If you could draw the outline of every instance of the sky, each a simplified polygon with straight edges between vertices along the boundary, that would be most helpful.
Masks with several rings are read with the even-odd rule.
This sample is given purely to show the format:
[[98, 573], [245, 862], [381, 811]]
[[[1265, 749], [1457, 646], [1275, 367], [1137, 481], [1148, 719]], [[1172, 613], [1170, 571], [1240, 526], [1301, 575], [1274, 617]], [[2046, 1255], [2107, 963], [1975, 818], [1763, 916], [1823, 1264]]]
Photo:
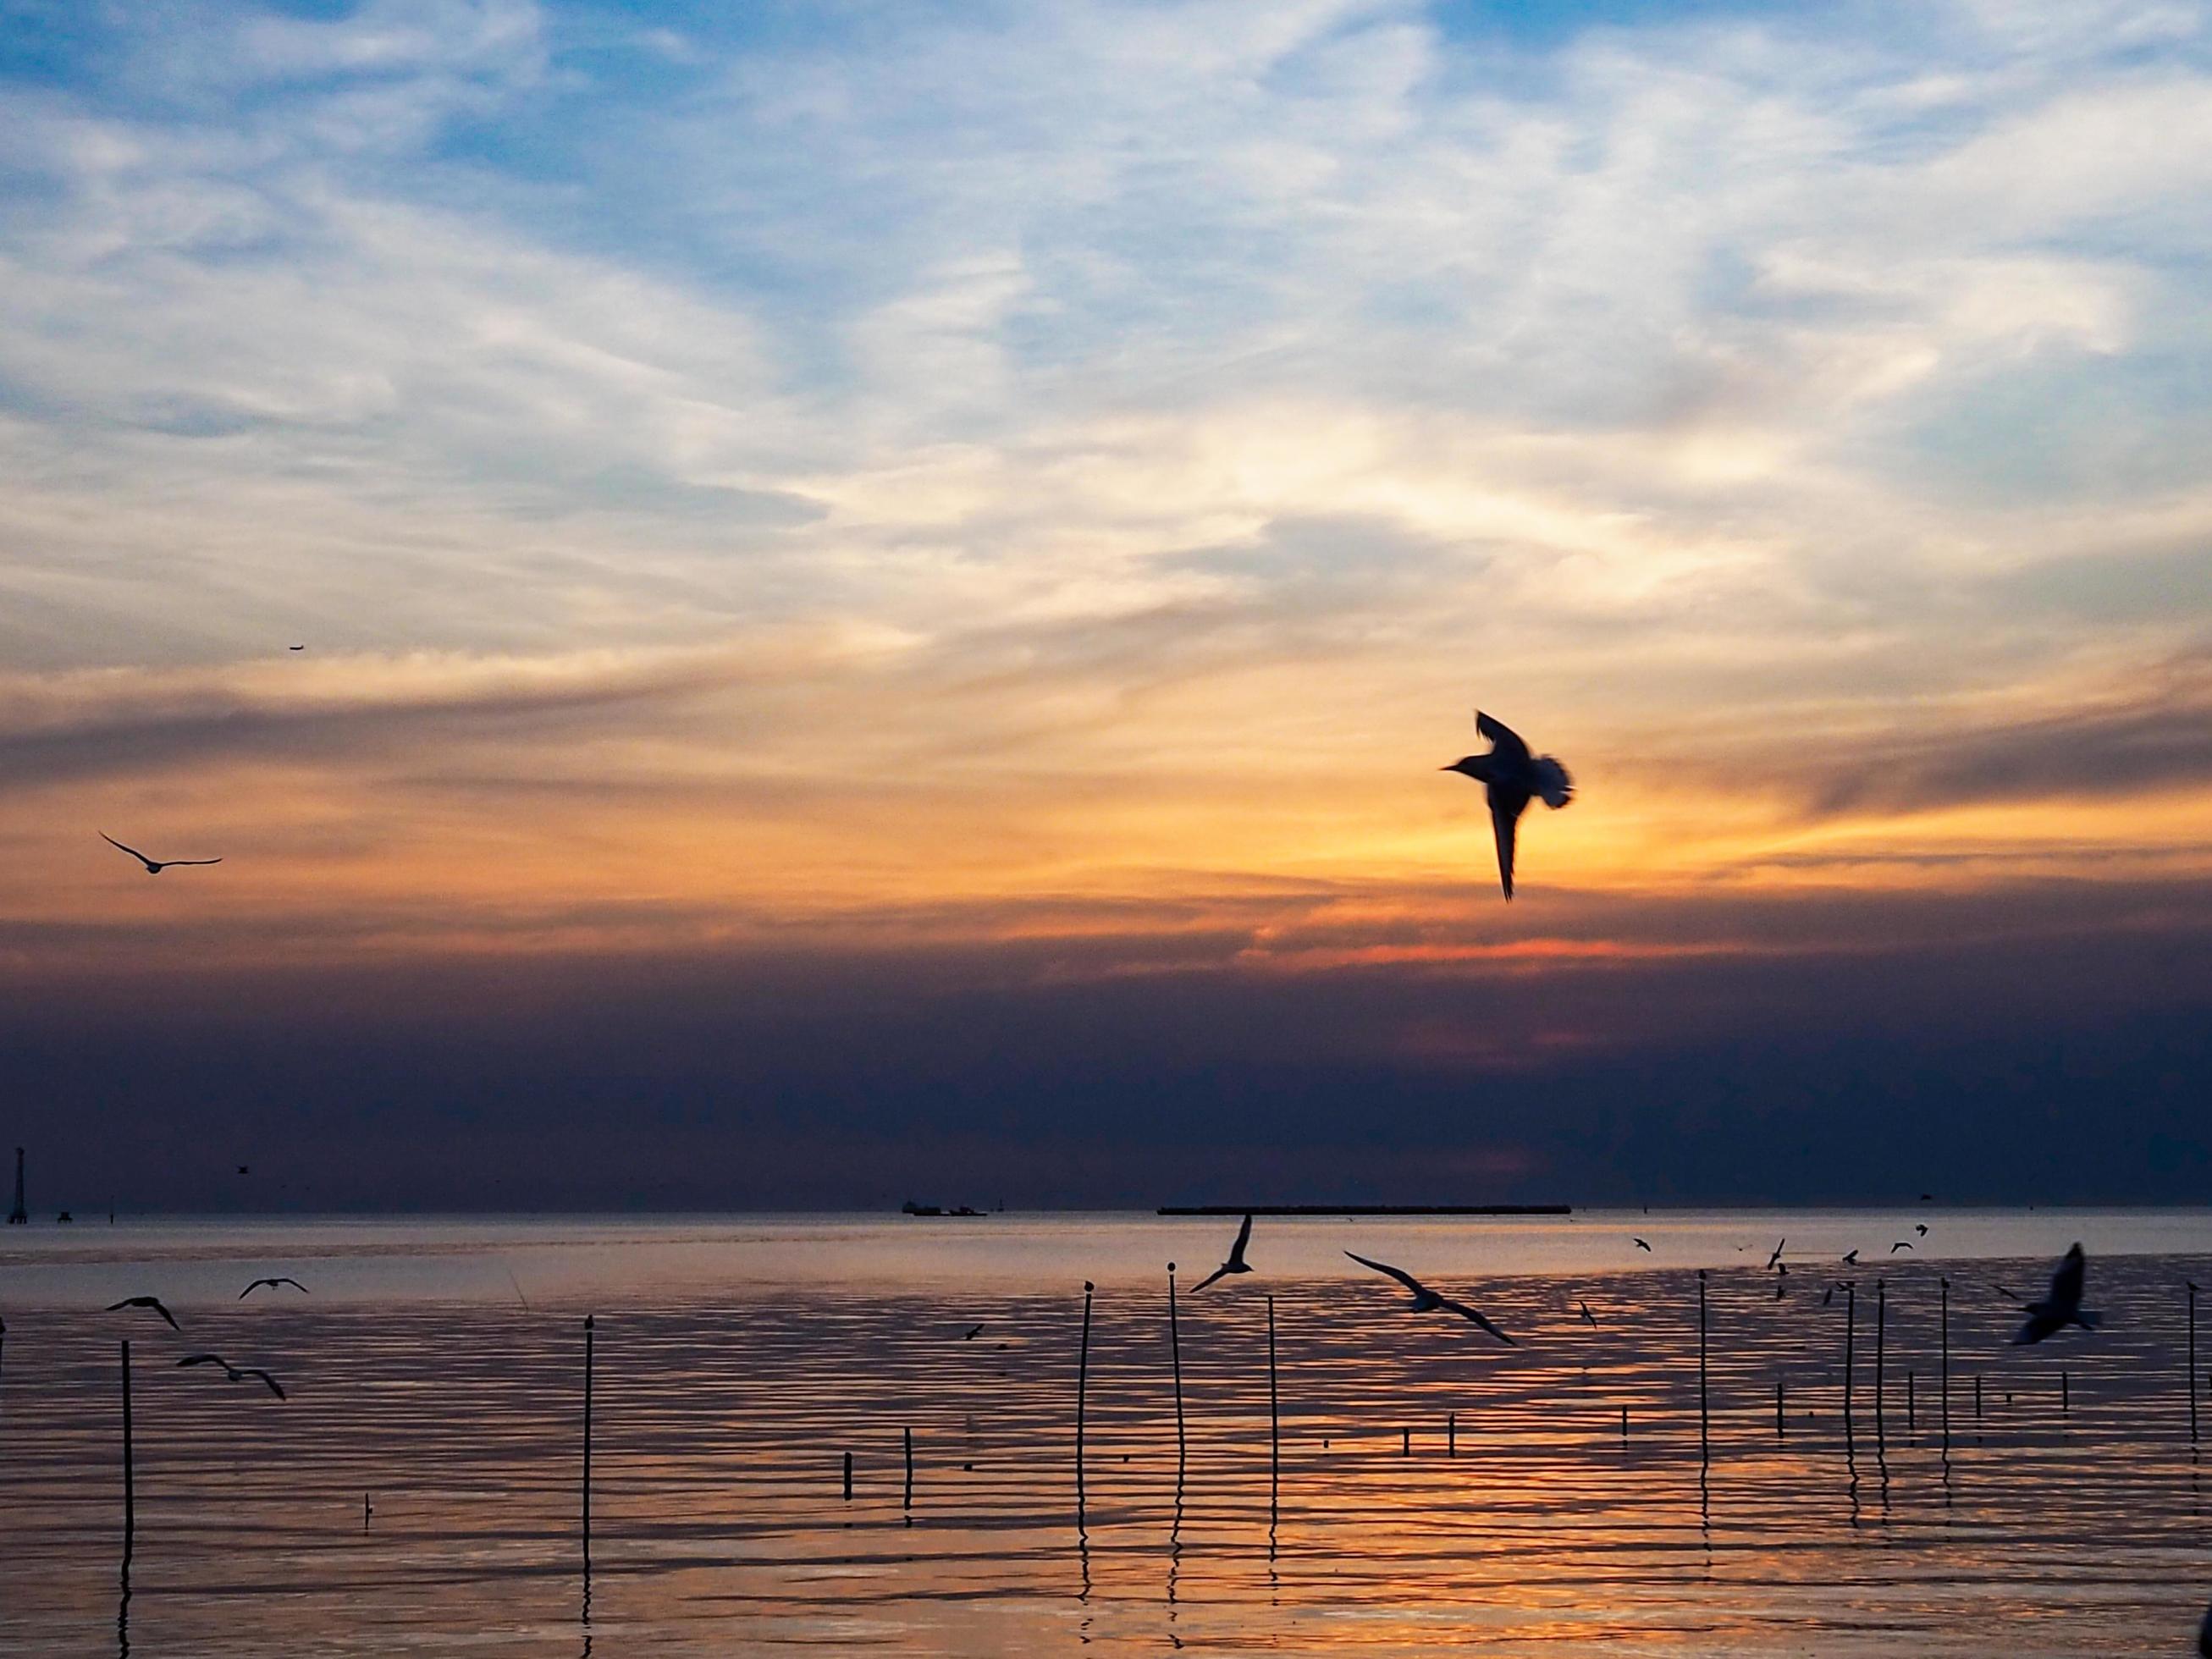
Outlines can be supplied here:
[[[969, 4], [0, 0], [0, 1139], [29, 1146], [39, 1208], [575, 1208], [1293, 1201], [2199, 1201], [2212, 1187], [2212, 6], [2156, 0], [1944, 0], [1922, 6], [1033, 0]], [[1474, 750], [1478, 706], [1566, 763], [1578, 797], [1523, 822], [1516, 899], [1500, 898], [1480, 789], [1437, 769]], [[98, 833], [222, 865], [148, 878]]]

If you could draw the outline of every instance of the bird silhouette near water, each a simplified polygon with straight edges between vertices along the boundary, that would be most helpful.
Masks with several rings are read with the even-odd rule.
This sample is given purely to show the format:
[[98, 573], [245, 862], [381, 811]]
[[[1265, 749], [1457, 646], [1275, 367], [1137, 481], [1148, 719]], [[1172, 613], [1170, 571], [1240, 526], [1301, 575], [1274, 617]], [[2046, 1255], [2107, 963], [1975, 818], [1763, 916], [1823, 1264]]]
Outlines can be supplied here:
[[289, 1285], [303, 1293], [308, 1293], [306, 1286], [295, 1279], [286, 1277], [264, 1277], [252, 1281], [240, 1292], [240, 1299], [244, 1299], [256, 1289], [264, 1286], [273, 1289], [283, 1285]]
[[222, 861], [221, 858], [157, 860], [106, 836], [105, 832], [99, 832], [101, 839], [137, 860], [149, 874], [157, 874], [166, 868], [189, 866], [206, 866], [218, 864]]
[[1480, 1311], [1461, 1303], [1443, 1297], [1401, 1269], [1347, 1251], [1344, 1253], [1353, 1261], [1397, 1280], [1413, 1294], [1407, 1310], [1419, 1313], [1444, 1310], [1464, 1318], [1508, 1346], [1516, 1346], [1512, 1339]]
[[220, 1355], [210, 1352], [187, 1356], [176, 1362], [179, 1367], [191, 1367], [210, 1364], [222, 1367], [229, 1381], [234, 1382], [251, 1378], [262, 1382], [276, 1397], [281, 1400], [288, 1397], [274, 1376], [264, 1370], [235, 1366]]
[[2073, 1244], [2052, 1275], [2045, 1298], [2025, 1304], [2028, 1318], [2013, 1339], [2014, 1346], [2037, 1344], [2072, 1323], [2089, 1331], [2097, 1328], [2101, 1316], [2081, 1306], [2086, 1273], [2086, 1259], [2079, 1242]]
[[1493, 744], [1488, 754], [1467, 757], [1441, 769], [1459, 773], [1483, 783], [1492, 819], [1502, 887], [1505, 899], [1513, 897], [1517, 822], [1532, 799], [1541, 799], [1552, 808], [1564, 807], [1572, 799], [1573, 784], [1564, 766], [1552, 756], [1533, 757], [1526, 743], [1509, 727], [1479, 710], [1475, 717], [1478, 733]]
[[1248, 1273], [1253, 1271], [1243, 1257], [1250, 1237], [1254, 1217], [1249, 1212], [1243, 1218], [1242, 1224], [1227, 1260], [1193, 1288], [1194, 1292], [1203, 1289], [1224, 1275]]
[[127, 1297], [107, 1306], [106, 1311], [116, 1311], [131, 1308], [144, 1308], [158, 1314], [173, 1328], [181, 1330], [179, 1322], [156, 1296], [142, 1295]]

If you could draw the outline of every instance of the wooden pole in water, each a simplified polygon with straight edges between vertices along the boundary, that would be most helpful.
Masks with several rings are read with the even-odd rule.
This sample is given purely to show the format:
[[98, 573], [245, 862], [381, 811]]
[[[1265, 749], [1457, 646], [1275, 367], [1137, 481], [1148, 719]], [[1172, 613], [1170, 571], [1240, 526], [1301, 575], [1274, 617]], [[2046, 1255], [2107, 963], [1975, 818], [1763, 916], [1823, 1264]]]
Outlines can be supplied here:
[[1448, 1456], [1453, 1458], [1456, 1457], [1456, 1413], [1448, 1413]]
[[1629, 1416], [1628, 1407], [1624, 1405], [1620, 1407], [1620, 1435], [1625, 1449], [1628, 1435]]
[[1948, 1403], [1948, 1279], [1945, 1277], [1940, 1279], [1941, 1292], [1940, 1312], [1940, 1374], [1939, 1392], [1942, 1431], [1944, 1444], [1948, 1450], [1949, 1434]]
[[1271, 1517], [1276, 1510], [1279, 1487], [1279, 1411], [1278, 1385], [1274, 1298], [1271, 1294], [1267, 1298], [1268, 1373], [1269, 1386], [1270, 1431]]
[[1917, 1432], [1917, 1409], [1916, 1395], [1917, 1372], [1908, 1369], [1908, 1434]]
[[1974, 1378], [1974, 1418], [1978, 1423], [1981, 1420], [1983, 1413], [1983, 1381], [1981, 1374], [1977, 1373]]
[[1854, 1420], [1855, 1284], [1847, 1284], [1846, 1337], [1844, 1370], [1844, 1413], [1847, 1441], [1851, 1437]]
[[1088, 1351], [1091, 1335], [1094, 1283], [1085, 1281], [1085, 1298], [1079, 1361], [1075, 1457], [1079, 1532], [1084, 1529], [1085, 1511], [1085, 1462]]
[[1410, 1428], [1403, 1428], [1401, 1431], [1401, 1455], [1410, 1456]]
[[124, 1561], [126, 1571], [131, 1556], [135, 1537], [135, 1480], [131, 1372], [131, 1345], [127, 1339], [120, 1344], [120, 1374], [122, 1414], [125, 1538], [124, 1542]]
[[854, 1467], [853, 1454], [848, 1449], [842, 1454], [842, 1498], [849, 1502], [853, 1494], [853, 1472]]
[[591, 1514], [594, 1358], [594, 1317], [587, 1315], [584, 1322], [585, 1346], [581, 1493], [581, 1529], [583, 1554], [588, 1566], [591, 1544]]
[[1785, 1410], [1785, 1383], [1778, 1377], [1775, 1386], [1775, 1425], [1778, 1437], [1786, 1437]]
[[2070, 1374], [2062, 1369], [2061, 1376], [2062, 1386], [2062, 1416], [2070, 1414]]
[[1877, 1279], [1877, 1321], [1875, 1372], [1876, 1432], [1878, 1443], [1883, 1442], [1886, 1437], [1885, 1397], [1886, 1296], [1886, 1279]]
[[1176, 1264], [1171, 1261], [1168, 1265], [1171, 1356], [1177, 1437], [1179, 1476], [1187, 1460], [1187, 1444], [1182, 1384], [1180, 1364], [1179, 1332], [1176, 1283]]
[[912, 1429], [909, 1425], [902, 1429], [904, 1462], [904, 1483], [902, 1498], [902, 1508], [910, 1510], [912, 1506], [914, 1483], [914, 1447]]
[[1707, 1309], [1706, 1270], [1699, 1268], [1698, 1276], [1698, 1370], [1700, 1417], [1700, 1449], [1701, 1462], [1709, 1461], [1709, 1402], [1707, 1363]]
[[2197, 1370], [2196, 1310], [2197, 1287], [2192, 1281], [2187, 1284], [2187, 1357], [2185, 1382], [2188, 1395], [2191, 1444], [2195, 1445], [2198, 1439], [2198, 1413]]

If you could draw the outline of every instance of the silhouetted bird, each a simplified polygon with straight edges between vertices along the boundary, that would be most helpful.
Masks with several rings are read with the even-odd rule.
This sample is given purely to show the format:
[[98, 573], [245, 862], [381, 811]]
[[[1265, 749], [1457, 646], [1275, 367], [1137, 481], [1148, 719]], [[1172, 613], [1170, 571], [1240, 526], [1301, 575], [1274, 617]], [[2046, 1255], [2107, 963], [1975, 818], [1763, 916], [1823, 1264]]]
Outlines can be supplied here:
[[251, 1282], [240, 1293], [240, 1299], [243, 1299], [251, 1294], [253, 1290], [264, 1286], [274, 1288], [283, 1285], [290, 1285], [304, 1293], [307, 1293], [307, 1287], [295, 1279], [289, 1277], [264, 1277]]
[[236, 1172], [240, 1176], [250, 1175], [250, 1165], [240, 1164], [236, 1167]]
[[1915, 1245], [1910, 1241], [1900, 1241], [1893, 1243], [1890, 1248], [1890, 1253], [1893, 1254], [1899, 1250], [1915, 1250]]
[[205, 866], [217, 864], [222, 861], [220, 858], [208, 859], [156, 860], [108, 836], [103, 832], [99, 832], [101, 839], [139, 860], [144, 866], [148, 873], [157, 874], [167, 867], [188, 866]]
[[1203, 1289], [1224, 1275], [1248, 1273], [1253, 1271], [1244, 1259], [1244, 1253], [1249, 1240], [1254, 1218], [1249, 1212], [1245, 1216], [1227, 1260], [1212, 1273], [1193, 1287], [1194, 1292]]
[[1652, 1248], [1649, 1243], [1640, 1237], [1634, 1237], [1632, 1241], [1637, 1248], [1647, 1253], [1651, 1253]]
[[984, 1328], [984, 1324], [978, 1323], [965, 1332], [963, 1336], [962, 1340], [973, 1340], [980, 1334]]
[[1837, 1286], [1832, 1284], [1824, 1292], [1821, 1304], [1825, 1307], [1832, 1304], [1833, 1294]]
[[1923, 1237], [1927, 1235], [1929, 1229], [1926, 1224], [1915, 1224], [1915, 1232], [1920, 1237]]
[[2071, 1323], [2087, 1330], [2096, 1329], [2101, 1316], [2081, 1307], [2087, 1264], [2081, 1245], [2075, 1242], [2053, 1273], [2045, 1299], [2027, 1304], [2027, 1319], [2013, 1340], [2015, 1346], [2038, 1343]]
[[303, 652], [306, 647], [303, 644], [289, 645], [288, 649], [292, 652]]
[[1765, 1265], [1767, 1270], [1774, 1270], [1780, 1263], [1786, 1241], [1785, 1237], [1778, 1242]]
[[2025, 1305], [2025, 1299], [2018, 1294], [2002, 1285], [1992, 1283], [1989, 1287], [2016, 1305]]
[[1397, 1279], [1413, 1293], [1413, 1300], [1407, 1310], [1419, 1313], [1444, 1310], [1465, 1318], [1506, 1345], [1514, 1346], [1513, 1340], [1479, 1311], [1465, 1304], [1441, 1297], [1404, 1270], [1346, 1251], [1351, 1260]]
[[128, 1297], [109, 1305], [106, 1311], [116, 1311], [129, 1308], [144, 1308], [156, 1312], [173, 1328], [180, 1329], [180, 1326], [170, 1312], [157, 1297], [150, 1295], [144, 1295]]
[[180, 1368], [212, 1364], [222, 1367], [229, 1381], [235, 1382], [249, 1378], [258, 1379], [265, 1384], [272, 1394], [281, 1400], [286, 1398], [283, 1389], [271, 1375], [264, 1370], [233, 1365], [221, 1356], [214, 1353], [201, 1353], [185, 1357], [176, 1362]]
[[1578, 1302], [1579, 1315], [1583, 1322], [1594, 1328], [1597, 1322], [1588, 1308], [1586, 1302]]
[[1856, 1264], [1857, 1261], [1858, 1252], [1856, 1249], [1853, 1249], [1839, 1259], [1844, 1264]]
[[1572, 799], [1573, 784], [1565, 768], [1553, 757], [1533, 757], [1525, 742], [1504, 724], [1479, 711], [1476, 714], [1477, 732], [1493, 744], [1489, 754], [1467, 757], [1443, 769], [1456, 772], [1484, 783], [1493, 825], [1504, 896], [1510, 901], [1513, 894], [1516, 823], [1533, 798], [1540, 798], [1553, 809], [1563, 807]]

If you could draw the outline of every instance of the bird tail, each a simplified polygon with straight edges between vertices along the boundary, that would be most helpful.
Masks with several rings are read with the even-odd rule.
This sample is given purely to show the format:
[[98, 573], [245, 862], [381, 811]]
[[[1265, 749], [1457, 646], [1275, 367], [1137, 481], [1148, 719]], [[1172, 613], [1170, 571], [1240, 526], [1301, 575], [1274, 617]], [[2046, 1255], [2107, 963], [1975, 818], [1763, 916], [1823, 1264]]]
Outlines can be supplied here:
[[1574, 789], [1571, 779], [1564, 766], [1553, 757], [1547, 756], [1534, 761], [1532, 768], [1535, 792], [1553, 810], [1563, 807], [1572, 799]]

